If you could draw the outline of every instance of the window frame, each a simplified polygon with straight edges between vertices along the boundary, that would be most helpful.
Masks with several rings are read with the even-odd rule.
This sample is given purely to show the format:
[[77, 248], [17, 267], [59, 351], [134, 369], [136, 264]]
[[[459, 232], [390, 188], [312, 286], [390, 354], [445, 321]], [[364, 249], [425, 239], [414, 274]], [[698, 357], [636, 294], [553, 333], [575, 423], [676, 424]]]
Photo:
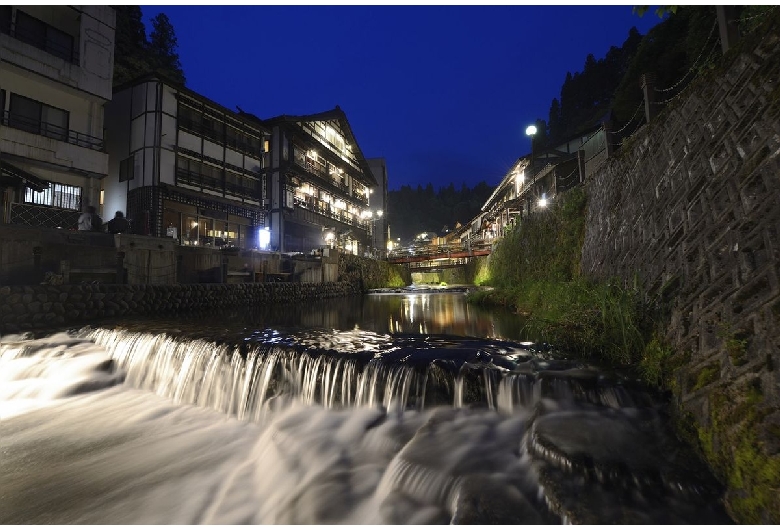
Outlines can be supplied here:
[[[17, 9], [14, 27], [15, 38], [53, 55], [69, 62], [73, 63], [75, 58], [74, 47], [76, 40], [74, 36], [51, 25], [42, 20], [27, 13], [21, 10]], [[53, 37], [58, 36], [66, 37], [70, 42], [66, 45], [59, 44]], [[39, 26], [28, 33], [25, 32], [37, 24]], [[21, 35], [19, 34], [20, 21], [23, 28]]]
[[[11, 93], [9, 100], [8, 122], [9, 126], [32, 133], [62, 141], [68, 141], [70, 129], [69, 126], [70, 112], [66, 110], [46, 104], [40, 101], [15, 93]], [[38, 106], [38, 115], [37, 120], [21, 114], [15, 116], [13, 109], [14, 107], [14, 101], [25, 100]], [[64, 113], [65, 117], [65, 127], [43, 121], [44, 107]], [[43, 125], [56, 127], [58, 129], [63, 129], [59, 133], [55, 130]], [[34, 120], [26, 124], [25, 120]]]
[[52, 182], [49, 187], [40, 192], [26, 186], [24, 194], [24, 203], [67, 210], [80, 211], [83, 197], [83, 187]]

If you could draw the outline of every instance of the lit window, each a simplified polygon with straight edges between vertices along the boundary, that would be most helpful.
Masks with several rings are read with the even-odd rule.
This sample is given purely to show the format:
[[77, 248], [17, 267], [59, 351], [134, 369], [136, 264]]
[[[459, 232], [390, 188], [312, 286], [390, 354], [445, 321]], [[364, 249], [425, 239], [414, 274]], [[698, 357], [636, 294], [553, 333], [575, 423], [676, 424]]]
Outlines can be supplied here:
[[80, 187], [66, 185], [55, 183], [51, 183], [48, 189], [38, 192], [30, 188], [25, 188], [25, 203], [48, 206], [77, 211], [81, 209], [81, 197], [82, 191]]

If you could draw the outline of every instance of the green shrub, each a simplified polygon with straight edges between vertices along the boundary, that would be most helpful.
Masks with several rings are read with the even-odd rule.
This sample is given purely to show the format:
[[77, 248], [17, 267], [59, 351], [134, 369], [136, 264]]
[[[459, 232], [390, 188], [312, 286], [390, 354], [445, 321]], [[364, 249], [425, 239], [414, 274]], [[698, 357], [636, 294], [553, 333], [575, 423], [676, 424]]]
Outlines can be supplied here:
[[653, 324], [636, 288], [617, 281], [597, 283], [586, 280], [580, 273], [580, 258], [585, 229], [587, 199], [584, 188], [577, 188], [559, 196], [548, 211], [537, 213], [515, 225], [496, 246], [488, 261], [490, 284], [496, 288], [492, 291], [475, 293], [468, 297], [469, 302], [491, 305], [503, 305], [529, 317], [523, 333], [530, 340], [548, 342], [564, 350], [622, 365], [639, 362]]

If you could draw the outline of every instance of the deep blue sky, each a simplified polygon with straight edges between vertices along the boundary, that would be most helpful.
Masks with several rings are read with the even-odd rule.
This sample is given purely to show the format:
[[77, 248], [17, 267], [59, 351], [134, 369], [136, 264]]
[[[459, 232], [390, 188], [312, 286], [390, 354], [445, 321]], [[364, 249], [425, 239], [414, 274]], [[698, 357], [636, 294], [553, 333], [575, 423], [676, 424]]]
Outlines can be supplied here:
[[651, 9], [641, 18], [629, 6], [154, 6], [142, 6], [147, 35], [152, 31], [151, 18], [164, 11], [175, 27], [179, 54], [189, 88], [231, 109], [239, 107], [264, 119], [283, 114], [312, 114], [342, 106], [365, 156], [386, 158], [390, 189], [432, 182], [437, 189], [452, 182], [472, 186], [484, 179], [490, 185], [497, 184], [515, 160], [531, 150], [524, 128], [538, 117], [547, 121], [551, 100], [558, 96], [567, 72], [581, 71], [588, 53], [602, 59], [612, 45], [621, 46], [633, 25], [643, 34], [660, 21]]

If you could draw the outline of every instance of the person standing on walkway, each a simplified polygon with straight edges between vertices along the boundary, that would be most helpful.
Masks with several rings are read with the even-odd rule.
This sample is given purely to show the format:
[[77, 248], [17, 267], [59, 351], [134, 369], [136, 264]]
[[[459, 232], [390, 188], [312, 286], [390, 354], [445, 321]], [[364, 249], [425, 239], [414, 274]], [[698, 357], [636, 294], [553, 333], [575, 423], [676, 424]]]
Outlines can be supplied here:
[[112, 234], [127, 233], [130, 227], [128, 220], [124, 216], [123, 211], [117, 211], [114, 218], [107, 223], [108, 232]]
[[85, 210], [80, 216], [78, 220], [78, 231], [92, 231], [92, 224], [93, 214], [97, 215], [96, 214], [96, 209], [92, 206], [88, 206]]

